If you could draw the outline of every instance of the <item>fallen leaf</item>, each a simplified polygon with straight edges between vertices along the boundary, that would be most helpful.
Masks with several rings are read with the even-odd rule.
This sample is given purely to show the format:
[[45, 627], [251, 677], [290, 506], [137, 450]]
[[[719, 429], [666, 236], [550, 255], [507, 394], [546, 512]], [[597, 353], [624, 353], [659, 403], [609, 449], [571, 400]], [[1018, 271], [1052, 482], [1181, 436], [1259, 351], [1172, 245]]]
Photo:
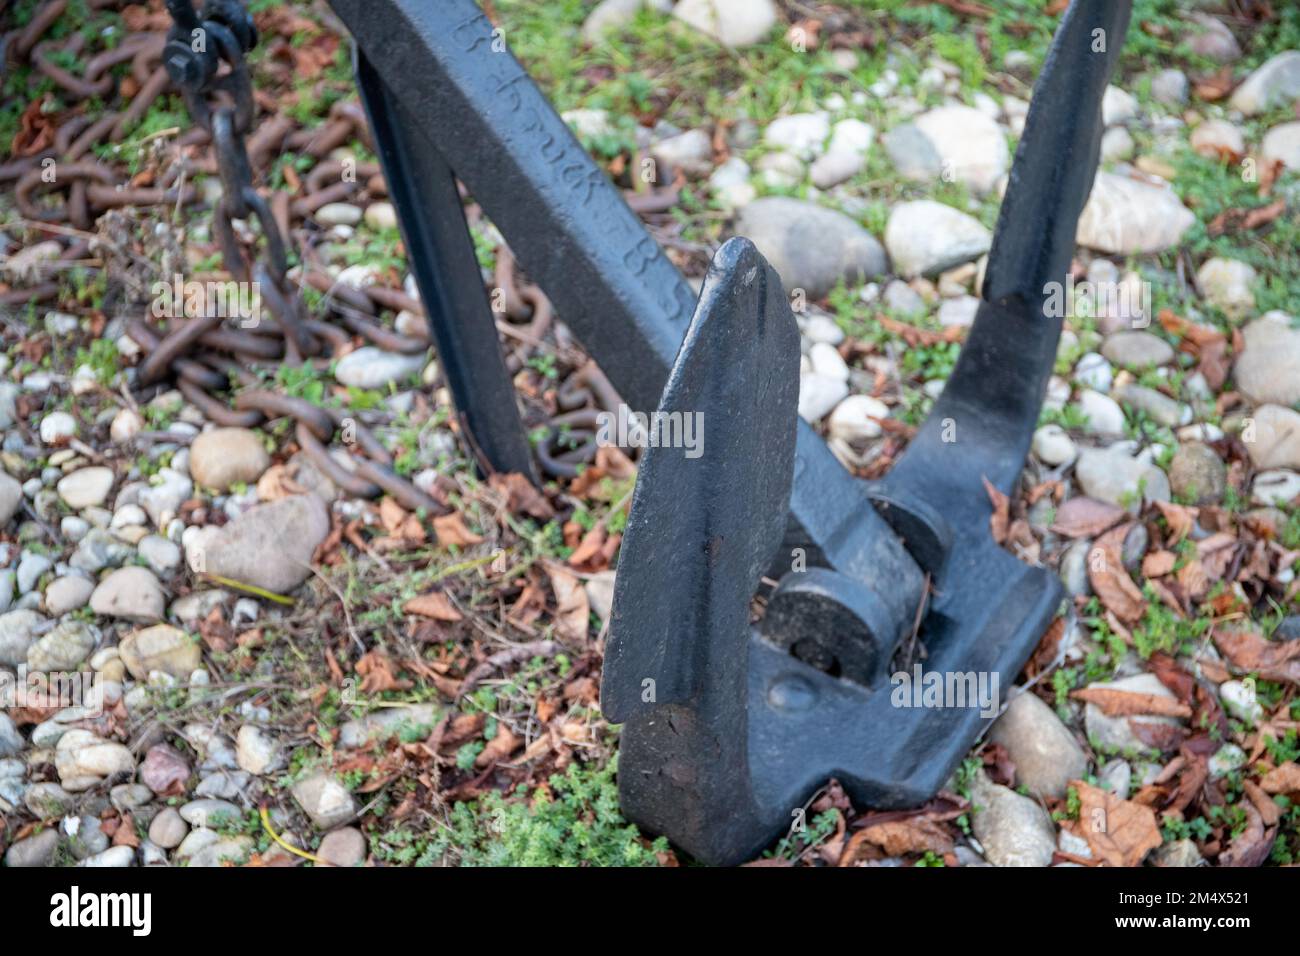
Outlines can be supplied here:
[[497, 735], [484, 747], [475, 760], [475, 765], [480, 768], [489, 766], [499, 761], [504, 760], [518, 747], [520, 740], [504, 722], [498, 724]]
[[1070, 697], [1098, 706], [1107, 716], [1152, 715], [1187, 718], [1193, 713], [1191, 707], [1180, 701], [1160, 695], [1132, 692], [1107, 688], [1091, 687], [1071, 692]]
[[1251, 780], [1243, 780], [1243, 789], [1253, 805], [1260, 814], [1265, 827], [1270, 827], [1278, 824], [1281, 818], [1282, 808]]
[[1087, 557], [1089, 581], [1104, 606], [1113, 612], [1120, 621], [1131, 626], [1141, 620], [1146, 611], [1147, 603], [1140, 590], [1130, 577], [1122, 562], [1122, 548], [1125, 537], [1134, 525], [1131, 521], [1109, 531], [1097, 538]]
[[554, 517], [554, 509], [543, 495], [524, 475], [512, 472], [507, 474], [494, 473], [489, 478], [489, 487], [506, 497], [507, 509], [513, 513], [523, 513], [542, 521], [547, 521]]
[[1197, 82], [1194, 88], [1196, 96], [1201, 99], [1212, 102], [1223, 98], [1230, 92], [1235, 84], [1233, 76], [1233, 71], [1231, 65], [1225, 65], [1219, 71]]
[[1149, 552], [1143, 559], [1142, 568], [1142, 575], [1147, 578], [1164, 576], [1173, 571], [1178, 557], [1173, 552], [1165, 550]]
[[454, 622], [462, 620], [463, 616], [454, 606], [445, 592], [440, 590], [435, 590], [411, 599], [404, 604], [403, 609], [406, 613], [429, 618], [439, 621]]
[[995, 543], [1002, 545], [1006, 540], [1010, 521], [1008, 497], [995, 487], [987, 478], [982, 478], [984, 486], [993, 508], [990, 518], [990, 531]]
[[954, 851], [953, 837], [944, 826], [930, 819], [919, 816], [907, 819], [877, 823], [863, 829], [854, 835], [881, 848], [888, 857], [932, 852], [940, 855]]
[[1300, 765], [1292, 761], [1287, 761], [1266, 774], [1260, 781], [1260, 785], [1266, 793], [1275, 795], [1295, 793], [1300, 792]]
[[1094, 855], [1108, 866], [1137, 867], [1150, 851], [1160, 846], [1163, 840], [1152, 808], [1122, 799], [1113, 794], [1075, 779], [1070, 785], [1077, 791], [1080, 802], [1080, 828]]
[[1243, 867], [1258, 867], [1266, 860], [1271, 852], [1276, 834], [1276, 828], [1267, 828], [1260, 813], [1251, 802], [1244, 801], [1237, 804], [1245, 809], [1247, 820], [1247, 827], [1231, 841], [1228, 847], [1219, 854], [1218, 866]]
[[1236, 669], [1243, 672], [1256, 672], [1265, 679], [1300, 684], [1300, 641], [1271, 642], [1252, 630], [1242, 627], [1222, 627], [1212, 631], [1213, 642]]
[[1207, 235], [1214, 237], [1228, 233], [1250, 231], [1271, 223], [1286, 211], [1287, 205], [1284, 200], [1278, 200], [1265, 206], [1253, 208], [1233, 208], [1225, 210], [1213, 218], [1206, 228]]
[[1185, 538], [1193, 529], [1198, 511], [1194, 508], [1156, 500], [1155, 504], [1165, 520], [1173, 537], [1169, 544], [1176, 544]]
[[556, 599], [557, 607], [555, 615], [556, 629], [560, 636], [571, 641], [585, 641], [587, 637], [589, 613], [589, 606], [586, 592], [577, 576], [557, 564], [551, 563], [546, 567]]
[[411, 681], [397, 677], [394, 672], [394, 662], [381, 652], [372, 650], [360, 658], [355, 665], [355, 670], [363, 679], [359, 689], [365, 694], [378, 694], [386, 691], [410, 689], [413, 685]]
[[1072, 538], [1095, 537], [1113, 526], [1126, 516], [1125, 510], [1114, 505], [1084, 496], [1077, 496], [1064, 502], [1057, 511], [1051, 528], [1053, 532]]
[[433, 518], [432, 522], [439, 546], [443, 547], [458, 546], [462, 547], [481, 543], [483, 538], [469, 530], [459, 512], [454, 512], [450, 514]]
[[581, 567], [589, 564], [592, 560], [600, 555], [606, 536], [605, 527], [601, 524], [596, 524], [583, 537], [566, 562], [573, 567]]

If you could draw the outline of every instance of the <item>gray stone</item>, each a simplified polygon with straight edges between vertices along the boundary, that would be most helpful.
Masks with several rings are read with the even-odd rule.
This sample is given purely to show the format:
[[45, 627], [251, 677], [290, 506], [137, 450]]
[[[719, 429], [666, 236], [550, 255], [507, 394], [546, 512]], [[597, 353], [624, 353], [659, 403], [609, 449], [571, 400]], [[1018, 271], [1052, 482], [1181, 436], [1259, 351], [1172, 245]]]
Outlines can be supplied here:
[[1154, 76], [1151, 81], [1151, 95], [1156, 101], [1168, 106], [1181, 107], [1187, 102], [1189, 91], [1189, 83], [1185, 74], [1180, 69], [1164, 69]]
[[1129, 456], [1121, 450], [1083, 449], [1075, 466], [1075, 475], [1084, 493], [1097, 500], [1128, 508], [1135, 515], [1144, 502], [1149, 504], [1155, 501], [1169, 501], [1170, 489], [1168, 479], [1157, 466]]
[[359, 207], [348, 203], [333, 202], [322, 205], [314, 212], [314, 217], [319, 224], [327, 226], [354, 226], [360, 222], [363, 214]]
[[776, 24], [778, 16], [774, 0], [679, 0], [672, 12], [674, 17], [727, 47], [741, 48], [753, 45], [766, 38]]
[[886, 307], [892, 311], [901, 315], [914, 315], [924, 312], [926, 307], [923, 298], [905, 282], [895, 279], [887, 283], [883, 291], [883, 300]]
[[1104, 91], [1102, 104], [1103, 124], [1108, 127], [1129, 122], [1137, 118], [1139, 107], [1137, 99], [1131, 94], [1113, 85], [1108, 85]]
[[29, 648], [37, 639], [42, 631], [48, 627], [50, 622], [42, 615], [31, 609], [18, 609], [0, 615], [0, 665], [15, 667], [26, 662]]
[[807, 201], [782, 197], [764, 197], [750, 203], [741, 210], [736, 225], [736, 232], [749, 238], [777, 271], [786, 290], [802, 289], [810, 299], [821, 299], [841, 281], [853, 284], [885, 272], [886, 264], [884, 250], [874, 238], [848, 216]]
[[1159, 867], [1172, 867], [1183, 868], [1204, 866], [1206, 862], [1200, 853], [1194, 841], [1190, 839], [1181, 839], [1166, 843], [1154, 850], [1150, 859], [1153, 865]]
[[193, 482], [188, 476], [170, 468], [165, 468], [160, 470], [153, 480], [154, 484], [140, 494], [138, 504], [143, 507], [156, 527], [162, 528], [174, 517], [181, 504], [193, 494]]
[[1243, 421], [1242, 439], [1253, 463], [1257, 469], [1300, 469], [1300, 413], [1280, 405], [1266, 404], [1258, 407], [1249, 418]]
[[80, 729], [69, 729], [59, 740], [55, 748], [55, 765], [64, 789], [73, 792], [85, 790], [96, 785], [105, 778], [121, 773], [128, 774], [134, 772], [136, 762], [130, 751], [122, 745], [104, 740], [89, 731]]
[[153, 800], [154, 794], [146, 785], [137, 783], [127, 783], [114, 786], [110, 792], [110, 801], [115, 808], [122, 812], [137, 810], [147, 805]]
[[0, 528], [7, 526], [22, 503], [23, 493], [21, 484], [5, 472], [0, 472]]
[[897, 204], [891, 211], [885, 234], [885, 243], [895, 270], [906, 277], [937, 274], [954, 266], [977, 259], [990, 249], [991, 233], [978, 220], [950, 206], [930, 200], [919, 200]]
[[1142, 182], [1114, 173], [1099, 171], [1078, 224], [1077, 239], [1079, 244], [1105, 253], [1126, 255], [1158, 252], [1177, 245], [1195, 221], [1195, 216], [1171, 189]]
[[1300, 473], [1284, 469], [1258, 472], [1252, 485], [1252, 500], [1257, 504], [1268, 506], [1287, 506], [1300, 496]]
[[363, 218], [366, 225], [371, 229], [380, 232], [398, 229], [398, 221], [396, 211], [392, 203], [386, 202], [373, 202], [366, 207]]
[[801, 375], [798, 408], [798, 415], [809, 423], [815, 423], [831, 412], [848, 394], [848, 385], [841, 379], [813, 373]]
[[130, 546], [114, 538], [108, 531], [96, 527], [89, 530], [78, 544], [76, 550], [68, 562], [71, 568], [93, 574], [107, 567], [120, 565], [133, 556], [134, 552]]
[[1222, 21], [1206, 13], [1197, 11], [1191, 14], [1191, 20], [1200, 29], [1188, 40], [1188, 45], [1195, 53], [1220, 63], [1231, 63], [1241, 58], [1243, 52], [1234, 35]]
[[57, 829], [49, 828], [40, 831], [27, 838], [17, 841], [11, 845], [5, 855], [4, 861], [6, 867], [44, 867], [50, 865], [59, 846], [60, 836]]
[[361, 831], [353, 827], [346, 827], [326, 833], [315, 855], [334, 866], [349, 867], [360, 865], [365, 859], [367, 851], [366, 840]]
[[67, 815], [75, 804], [76, 798], [57, 783], [47, 782], [39, 782], [31, 785], [27, 790], [24, 797], [24, 803], [29, 812], [39, 819], [50, 819]]
[[811, 164], [809, 168], [809, 175], [813, 185], [820, 189], [829, 189], [854, 177], [865, 168], [866, 160], [863, 154], [844, 151], [829, 151]]
[[357, 811], [351, 794], [346, 788], [328, 773], [317, 773], [294, 784], [292, 794], [314, 825], [321, 830], [330, 830], [351, 820]]
[[1173, 361], [1175, 354], [1172, 346], [1152, 333], [1141, 330], [1127, 330], [1113, 333], [1105, 338], [1101, 350], [1103, 355], [1117, 366], [1137, 369], [1150, 366], [1163, 366]]
[[274, 771], [281, 764], [279, 743], [276, 739], [253, 724], [245, 724], [239, 730], [236, 741], [237, 760], [240, 768], [252, 774], [263, 775]]
[[246, 428], [227, 427], [205, 431], [195, 438], [190, 449], [189, 467], [191, 476], [200, 486], [223, 493], [237, 484], [253, 485], [270, 465], [270, 458], [260, 436], [255, 432]]
[[1158, 424], [1172, 428], [1187, 423], [1191, 413], [1175, 400], [1154, 389], [1130, 382], [1114, 388], [1113, 395], [1124, 404], [1142, 413]]
[[1135, 142], [1127, 129], [1121, 126], [1117, 126], [1106, 130], [1102, 137], [1100, 148], [1100, 155], [1102, 163], [1113, 163], [1131, 159], [1135, 149]]
[[1066, 431], [1058, 425], [1050, 424], [1041, 427], [1035, 431], [1032, 441], [1032, 449], [1036, 457], [1045, 464], [1055, 467], [1070, 463], [1077, 457], [1078, 451], [1077, 447]]
[[1216, 160], [1226, 157], [1239, 157], [1245, 154], [1246, 148], [1242, 133], [1236, 126], [1224, 120], [1213, 119], [1204, 121], [1193, 130], [1189, 138], [1189, 144], [1195, 153]]
[[110, 468], [102, 466], [93, 466], [80, 469], [65, 476], [57, 484], [58, 494], [69, 507], [78, 510], [102, 505], [106, 500], [115, 480], [114, 472]]
[[172, 807], [166, 807], [156, 815], [150, 825], [148, 833], [150, 841], [161, 848], [170, 850], [179, 846], [189, 832], [189, 827], [178, 811]]
[[184, 632], [168, 624], [163, 623], [138, 630], [124, 637], [119, 646], [119, 654], [124, 665], [136, 680], [146, 680], [151, 672], [160, 671], [180, 680], [187, 680], [189, 675], [201, 665], [201, 651], [199, 645]]
[[406, 354], [386, 351], [374, 346], [364, 346], [347, 354], [335, 365], [335, 378], [343, 385], [367, 390], [382, 389], [393, 383], [399, 383], [419, 375], [427, 358], [426, 353]]
[[136, 566], [118, 569], [109, 574], [95, 589], [90, 598], [90, 607], [97, 614], [139, 622], [149, 622], [161, 620], [166, 606], [165, 594], [156, 576], [148, 569]]
[[1108, 762], [1098, 770], [1098, 783], [1121, 799], [1128, 799], [1132, 774], [1132, 769], [1126, 760], [1117, 758]]
[[374, 740], [386, 740], [396, 735], [405, 727], [415, 728], [426, 727], [432, 728], [439, 718], [439, 711], [432, 704], [417, 704], [409, 707], [389, 708], [346, 722], [340, 726], [338, 746], [344, 749], [352, 749], [364, 746]]
[[1063, 797], [1070, 781], [1081, 777], [1087, 772], [1087, 759], [1082, 748], [1051, 708], [1032, 693], [1022, 692], [1013, 698], [991, 729], [989, 739], [1004, 746], [1016, 768], [1016, 783], [1027, 788], [1033, 794], [1046, 797]]
[[1300, 170], [1300, 120], [1277, 125], [1268, 131], [1262, 139], [1260, 152], [1262, 159], [1268, 162], [1280, 161], [1289, 169], [1293, 171]]
[[1300, 404], [1300, 329], [1292, 329], [1286, 316], [1282, 313], [1272, 312], [1246, 326], [1243, 331], [1245, 348], [1235, 362], [1233, 376], [1240, 390], [1256, 402], [1288, 406]]
[[1108, 396], [1090, 388], [1081, 389], [1075, 405], [1085, 419], [1084, 431], [1090, 434], [1109, 436], [1121, 436], [1125, 431], [1125, 418], [1122, 410], [1116, 401]]
[[252, 837], [240, 835], [227, 837], [218, 837], [188, 857], [187, 862], [188, 867], [217, 867], [229, 863], [243, 863], [256, 847]]
[[1254, 687], [1240, 680], [1229, 680], [1219, 685], [1219, 695], [1225, 708], [1230, 715], [1252, 726], [1257, 725], [1265, 715], [1263, 707], [1259, 704]]
[[994, 120], [979, 110], [962, 105], [947, 105], [923, 113], [913, 120], [913, 125], [930, 140], [940, 158], [941, 166], [947, 174], [970, 187], [976, 193], [982, 195], [990, 193], [1008, 166], [1009, 152], [1005, 132]]
[[57, 578], [46, 587], [44, 594], [44, 606], [47, 613], [54, 617], [58, 617], [86, 606], [95, 587], [95, 583], [83, 576], [75, 574]]
[[1070, 597], [1085, 597], [1092, 591], [1088, 575], [1088, 555], [1092, 542], [1084, 539], [1072, 542], [1063, 553], [1059, 565], [1058, 574]]
[[237, 825], [242, 822], [243, 813], [238, 806], [225, 800], [211, 799], [198, 799], [185, 804], [179, 808], [180, 817], [192, 827], [205, 827], [211, 829], [219, 829]]
[[659, 171], [659, 182], [671, 181], [676, 170], [680, 170], [689, 175], [696, 176], [707, 174], [712, 169], [712, 139], [704, 129], [693, 129], [657, 141], [650, 148], [650, 156], [664, 168]]
[[1226, 489], [1227, 467], [1214, 450], [1199, 442], [1183, 442], [1177, 449], [1170, 464], [1168, 476], [1172, 494], [1178, 499], [1196, 505], [1214, 504], [1221, 500]]
[[101, 828], [99, 818], [88, 815], [66, 819], [63, 824], [67, 837], [67, 845], [74, 858], [78, 860], [84, 860], [103, 852], [109, 845], [108, 837]]
[[82, 861], [75, 865], [80, 867], [99, 868], [127, 868], [133, 866], [135, 862], [135, 849], [125, 845], [111, 847]]
[[21, 753], [25, 746], [25, 742], [13, 721], [7, 714], [0, 712], [0, 758], [12, 757]]
[[882, 144], [896, 171], [906, 179], [917, 182], [932, 182], [938, 180], [943, 171], [943, 160], [931, 139], [911, 122], [894, 127], [882, 139]]
[[159, 535], [147, 535], [140, 540], [137, 545], [138, 554], [155, 574], [161, 578], [172, 577], [181, 566], [182, 554], [180, 547], [166, 538]]
[[1230, 319], [1239, 320], [1254, 310], [1255, 302], [1252, 286], [1257, 277], [1255, 270], [1246, 263], [1230, 259], [1215, 257], [1206, 261], [1197, 271], [1197, 283], [1207, 301], [1221, 309]]
[[941, 302], [937, 317], [940, 325], [946, 328], [954, 326], [969, 327], [974, 323], [978, 310], [982, 300], [969, 294], [945, 299]]
[[100, 638], [98, 629], [83, 621], [72, 618], [65, 618], [52, 630], [36, 641], [27, 651], [27, 665], [32, 671], [48, 672], [73, 670], [87, 658], [94, 649]]
[[233, 801], [239, 799], [245, 792], [252, 778], [248, 772], [241, 770], [218, 769], [205, 775], [193, 792], [196, 797], [202, 797]]
[[278, 593], [291, 591], [310, 576], [310, 561], [316, 548], [329, 532], [330, 520], [325, 507], [317, 496], [308, 494], [291, 496], [253, 507], [225, 526], [208, 541], [205, 552], [207, 570], [214, 574]]
[[970, 791], [973, 808], [973, 829], [985, 852], [985, 858], [995, 866], [1018, 867], [1041, 867], [1049, 865], [1057, 844], [1055, 828], [1047, 814], [1037, 802], [1002, 786], [992, 784], [980, 771]]
[[1300, 98], [1300, 51], [1288, 50], [1276, 54], [1254, 71], [1234, 92], [1229, 102], [1230, 106], [1248, 116], [1256, 115]]
[[20, 594], [28, 594], [35, 590], [41, 577], [53, 567], [53, 561], [45, 555], [33, 553], [24, 553], [17, 568], [16, 575], [16, 584]]

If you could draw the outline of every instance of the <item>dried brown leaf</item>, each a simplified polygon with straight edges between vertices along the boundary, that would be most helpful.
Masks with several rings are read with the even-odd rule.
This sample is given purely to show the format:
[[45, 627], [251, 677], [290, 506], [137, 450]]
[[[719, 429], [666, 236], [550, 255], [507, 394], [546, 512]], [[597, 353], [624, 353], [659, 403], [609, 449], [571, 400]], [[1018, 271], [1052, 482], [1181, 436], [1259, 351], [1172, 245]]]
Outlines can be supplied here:
[[1191, 707], [1180, 701], [1160, 695], [1133, 692], [1097, 687], [1092, 687], [1073, 691], [1070, 696], [1095, 705], [1109, 716], [1152, 715], [1187, 718], [1193, 713]]
[[1125, 517], [1126, 512], [1117, 506], [1084, 496], [1076, 496], [1065, 501], [1057, 511], [1051, 530], [1058, 534], [1073, 538], [1095, 537], [1113, 526]]
[[1080, 828], [1094, 855], [1107, 865], [1133, 867], [1138, 866], [1150, 851], [1160, 846], [1163, 841], [1154, 813], [1150, 807], [1122, 799], [1111, 793], [1075, 779], [1071, 784], [1078, 794], [1080, 801]]
[[1122, 562], [1122, 548], [1125, 537], [1134, 525], [1131, 521], [1110, 530], [1097, 538], [1087, 557], [1089, 581], [1104, 606], [1115, 614], [1120, 621], [1131, 626], [1141, 620], [1146, 611], [1147, 603], [1140, 590], [1132, 580]]
[[403, 609], [406, 613], [429, 618], [439, 621], [454, 622], [462, 620], [463, 616], [454, 606], [446, 593], [440, 590], [435, 590], [411, 599], [404, 604]]

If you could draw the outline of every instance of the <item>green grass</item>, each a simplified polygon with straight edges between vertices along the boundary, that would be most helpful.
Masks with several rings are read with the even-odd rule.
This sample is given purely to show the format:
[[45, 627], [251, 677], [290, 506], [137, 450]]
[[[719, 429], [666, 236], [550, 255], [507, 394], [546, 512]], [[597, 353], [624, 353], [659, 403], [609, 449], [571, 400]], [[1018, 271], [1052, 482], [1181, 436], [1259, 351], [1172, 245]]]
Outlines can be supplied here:
[[432, 865], [449, 862], [464, 866], [559, 867], [588, 866], [656, 866], [669, 847], [663, 838], [647, 842], [620, 812], [615, 781], [616, 760], [601, 767], [571, 763], [564, 773], [551, 776], [546, 787], [508, 796], [493, 792], [477, 800], [458, 803], [450, 808], [444, 825], [429, 834], [400, 829], [371, 837], [375, 856], [397, 864]]

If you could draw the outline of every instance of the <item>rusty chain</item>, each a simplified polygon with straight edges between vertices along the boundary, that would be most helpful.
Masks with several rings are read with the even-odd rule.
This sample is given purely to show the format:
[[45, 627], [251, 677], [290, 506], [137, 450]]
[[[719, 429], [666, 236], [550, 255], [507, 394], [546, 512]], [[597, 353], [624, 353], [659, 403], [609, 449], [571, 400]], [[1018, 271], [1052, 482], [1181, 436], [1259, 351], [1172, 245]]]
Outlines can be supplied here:
[[[354, 138], [370, 144], [367, 120], [355, 99], [334, 102], [326, 121], [316, 128], [298, 128], [285, 114], [273, 114], [254, 126], [255, 103], [246, 56], [257, 40], [256, 27], [238, 0], [208, 0], [199, 12], [189, 0], [165, 0], [172, 28], [131, 33], [112, 48], [88, 57], [80, 31], [58, 40], [45, 39], [68, 7], [68, 0], [46, 0], [25, 26], [3, 38], [5, 58], [28, 65], [50, 79], [68, 102], [105, 98], [116, 86], [126, 106], [91, 117], [76, 113], [59, 126], [49, 147], [0, 165], [0, 181], [13, 180], [16, 207], [29, 223], [66, 224], [84, 232], [106, 209], [196, 202], [197, 191], [184, 181], [184, 170], [217, 175], [223, 185], [212, 223], [224, 269], [236, 281], [255, 285], [268, 312], [253, 329], [230, 327], [219, 317], [176, 318], [156, 324], [138, 316], [126, 324], [127, 335], [145, 352], [137, 373], [141, 387], [172, 380], [187, 399], [218, 425], [253, 426], [271, 418], [291, 417], [301, 449], [340, 487], [357, 496], [374, 497], [386, 491], [408, 507], [443, 510], [437, 501], [393, 472], [391, 456], [374, 436], [349, 418], [350, 455], [337, 457], [328, 449], [340, 422], [313, 404], [264, 391], [256, 371], [260, 362], [327, 363], [328, 357], [351, 348], [354, 334], [387, 351], [413, 355], [428, 350], [428, 335], [418, 322], [403, 335], [378, 321], [383, 310], [424, 315], [419, 298], [378, 284], [359, 288], [337, 281], [308, 253], [297, 276], [290, 277], [288, 237], [292, 220], [310, 217], [326, 204], [348, 200], [363, 188], [373, 195], [387, 194], [378, 163], [354, 163], [349, 175], [331, 153]], [[574, 367], [543, 404], [554, 407], [537, 450], [542, 469], [554, 477], [572, 477], [595, 458], [597, 412], [617, 410], [618, 396], [594, 364], [577, 355]], [[156, 186], [133, 186], [91, 153], [98, 145], [120, 142], [171, 84], [178, 89], [196, 127], [177, 138], [180, 146], [211, 146], [208, 152], [167, 171]], [[493, 281], [503, 300], [497, 305], [498, 327], [514, 345], [506, 357], [515, 374], [548, 332], [563, 332], [543, 291], [520, 276], [509, 248], [500, 244]], [[253, 170], [266, 168], [282, 149], [314, 159], [299, 195], [259, 193]], [[41, 282], [0, 293], [0, 304], [13, 306], [56, 298], [58, 283]], [[324, 295], [324, 305], [342, 327], [306, 315], [300, 289], [309, 287]], [[78, 238], [60, 256], [70, 261], [87, 253], [86, 241]], [[251, 254], [247, 225], [256, 226], [262, 254]], [[243, 389], [233, 404], [219, 397], [234, 381]], [[124, 0], [90, 0], [93, 10], [116, 9]], [[111, 68], [129, 62], [131, 74], [116, 84]], [[43, 176], [49, 159], [56, 163], [56, 177]], [[68, 65], [83, 60], [79, 74]]]

